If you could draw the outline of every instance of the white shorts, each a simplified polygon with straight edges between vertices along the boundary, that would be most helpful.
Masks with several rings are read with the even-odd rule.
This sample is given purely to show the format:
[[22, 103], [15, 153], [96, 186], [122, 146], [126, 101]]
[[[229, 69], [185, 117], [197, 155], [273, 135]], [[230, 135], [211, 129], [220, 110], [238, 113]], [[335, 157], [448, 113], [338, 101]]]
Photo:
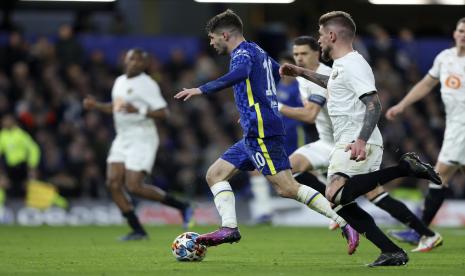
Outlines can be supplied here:
[[321, 140], [317, 140], [317, 141], [307, 144], [299, 148], [292, 153], [295, 154], [299, 154], [303, 156], [311, 163], [314, 170], [320, 170], [325, 172], [328, 168], [329, 164], [329, 157], [334, 147], [334, 145], [325, 141]]
[[438, 161], [445, 164], [450, 165], [465, 165], [465, 125], [451, 123], [446, 126], [443, 143], [439, 154]]
[[349, 176], [371, 172], [379, 169], [382, 161], [383, 149], [380, 145], [366, 144], [366, 151], [367, 155], [364, 161], [357, 162], [354, 160], [350, 160], [350, 151], [345, 151], [346, 144], [336, 144], [330, 156], [330, 164], [328, 170], [328, 178], [338, 172], [343, 173]]
[[129, 136], [117, 135], [113, 142], [107, 159], [107, 163], [124, 163], [126, 169], [136, 171], [144, 171], [148, 173], [152, 172], [153, 165], [155, 160], [159, 142], [157, 137], [153, 135], [141, 136]]

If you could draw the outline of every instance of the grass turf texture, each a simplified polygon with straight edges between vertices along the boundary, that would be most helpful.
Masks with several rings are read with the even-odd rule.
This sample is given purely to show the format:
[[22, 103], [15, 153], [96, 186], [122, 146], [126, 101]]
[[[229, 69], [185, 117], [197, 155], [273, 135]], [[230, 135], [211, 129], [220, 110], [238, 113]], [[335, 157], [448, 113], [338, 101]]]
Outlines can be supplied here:
[[[409, 253], [410, 261], [406, 267], [368, 268], [363, 265], [374, 260], [380, 254], [364, 237], [355, 255], [349, 257], [346, 252], [346, 244], [340, 235], [340, 230], [332, 232], [322, 228], [261, 227], [241, 227], [242, 239], [240, 243], [231, 245], [227, 244], [210, 248], [204, 261], [197, 263], [189, 263], [177, 262], [171, 254], [170, 245], [174, 238], [183, 231], [179, 227], [173, 226], [146, 227], [150, 234], [150, 240], [144, 241], [118, 242], [115, 238], [128, 232], [127, 227], [32, 227], [0, 226], [0, 275], [193, 275], [378, 275], [441, 275], [465, 275], [465, 229], [440, 229], [445, 241], [443, 246], [428, 253]], [[213, 227], [195, 227], [192, 231], [203, 233], [214, 230]], [[408, 251], [414, 246], [402, 244], [403, 248]]]

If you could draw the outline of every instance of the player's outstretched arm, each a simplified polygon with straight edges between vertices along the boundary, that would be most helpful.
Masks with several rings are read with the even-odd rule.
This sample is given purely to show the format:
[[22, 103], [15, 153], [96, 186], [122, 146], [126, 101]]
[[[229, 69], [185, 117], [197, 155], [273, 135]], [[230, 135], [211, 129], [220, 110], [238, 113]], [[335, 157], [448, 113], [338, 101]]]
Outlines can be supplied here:
[[279, 68], [280, 75], [290, 76], [295, 77], [299, 76], [304, 78], [324, 88], [327, 88], [327, 84], [329, 79], [329, 76], [319, 74], [306, 68], [300, 67], [292, 64], [286, 63]]
[[194, 96], [204, 94], [210, 94], [231, 86], [247, 79], [250, 73], [251, 67], [250, 63], [240, 63], [235, 66], [230, 72], [217, 79], [207, 83], [203, 85], [198, 88], [184, 89], [176, 94], [174, 97], [176, 99], [182, 99], [185, 101]]
[[121, 106], [121, 111], [123, 111], [127, 113], [137, 113], [149, 118], [156, 119], [165, 119], [167, 118], [169, 114], [169, 110], [166, 108], [162, 108], [154, 110], [150, 110], [149, 111], [147, 107], [142, 107], [138, 108], [133, 105], [129, 103], [123, 103]]
[[111, 114], [113, 111], [113, 106], [111, 102], [109, 103], [105, 103], [99, 102], [94, 98], [90, 96], [86, 96], [83, 101], [83, 105], [84, 109], [89, 110], [97, 110], [104, 113]]
[[407, 107], [418, 101], [424, 97], [431, 92], [434, 87], [440, 82], [436, 79], [427, 74], [421, 81], [417, 83], [399, 103], [389, 108], [385, 115], [387, 119], [392, 120], [399, 115], [402, 114], [406, 107]]
[[285, 105], [279, 105], [279, 109], [280, 113], [289, 118], [304, 122], [310, 124], [314, 124], [316, 118], [318, 114], [321, 109], [321, 106], [315, 103], [307, 101], [304, 102], [304, 107], [292, 107]]

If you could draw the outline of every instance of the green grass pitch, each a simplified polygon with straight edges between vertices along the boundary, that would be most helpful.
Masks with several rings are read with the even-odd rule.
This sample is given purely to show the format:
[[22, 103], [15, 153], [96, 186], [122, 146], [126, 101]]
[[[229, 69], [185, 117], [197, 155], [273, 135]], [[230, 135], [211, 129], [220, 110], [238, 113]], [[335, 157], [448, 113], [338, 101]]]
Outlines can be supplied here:
[[[346, 253], [346, 245], [339, 231], [331, 232], [323, 228], [277, 227], [260, 226], [256, 227], [242, 226], [241, 231], [243, 238], [240, 243], [209, 248], [205, 260], [197, 263], [182, 263], [175, 260], [171, 253], [170, 246], [173, 239], [184, 231], [178, 226], [155, 226], [147, 227], [152, 238], [147, 241], [120, 242], [115, 239], [129, 230], [125, 227], [32, 227], [0, 226], [0, 275], [184, 275], [351, 275], [433, 275], [437, 276], [458, 275], [465, 275], [465, 229], [439, 229], [445, 239], [444, 246], [427, 253], [409, 253], [410, 261], [406, 267], [368, 268], [363, 265], [370, 262], [378, 256], [378, 251], [364, 237], [355, 255], [349, 257]], [[191, 230], [202, 233], [216, 229], [212, 227], [196, 227]], [[413, 246], [402, 244], [404, 250], [411, 250]]]

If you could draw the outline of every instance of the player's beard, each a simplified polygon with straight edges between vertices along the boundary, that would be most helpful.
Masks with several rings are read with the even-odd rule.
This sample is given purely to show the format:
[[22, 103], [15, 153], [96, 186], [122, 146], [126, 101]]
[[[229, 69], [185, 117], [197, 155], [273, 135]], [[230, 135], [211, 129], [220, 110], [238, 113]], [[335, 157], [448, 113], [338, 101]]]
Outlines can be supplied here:
[[331, 58], [330, 53], [332, 49], [330, 46], [326, 46], [328, 47], [322, 48], [322, 50], [321, 57], [323, 61], [327, 62], [331, 60]]
[[218, 46], [214, 48], [216, 49], [218, 54], [221, 55], [226, 55], [227, 53], [227, 47], [223, 45], [216, 45]]

